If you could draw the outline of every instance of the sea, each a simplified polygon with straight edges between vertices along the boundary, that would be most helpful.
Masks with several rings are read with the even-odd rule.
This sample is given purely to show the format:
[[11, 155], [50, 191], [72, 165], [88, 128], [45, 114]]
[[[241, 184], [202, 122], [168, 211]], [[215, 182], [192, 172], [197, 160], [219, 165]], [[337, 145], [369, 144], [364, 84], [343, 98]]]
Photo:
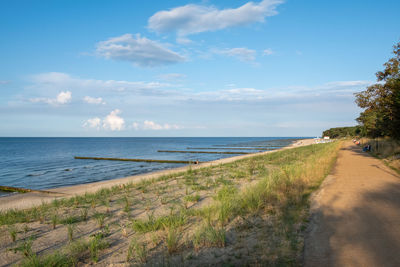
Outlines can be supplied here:
[[[196, 151], [196, 147], [206, 151], [257, 152], [254, 148], [268, 147], [273, 149], [289, 145], [294, 141], [303, 137], [160, 137], [156, 138], [144, 137], [110, 138], [16, 138], [2, 137], [0, 141], [0, 185], [33, 189], [48, 189], [120, 178], [140, 174], [183, 166], [186, 164], [132, 162], [96, 160], [88, 160], [74, 159], [75, 156], [96, 157], [150, 159], [196, 161], [205, 162], [238, 155], [232, 154], [208, 154], [174, 153], [158, 152], [158, 150], [169, 150]], [[0, 196], [5, 196], [12, 193], [0, 191]]]

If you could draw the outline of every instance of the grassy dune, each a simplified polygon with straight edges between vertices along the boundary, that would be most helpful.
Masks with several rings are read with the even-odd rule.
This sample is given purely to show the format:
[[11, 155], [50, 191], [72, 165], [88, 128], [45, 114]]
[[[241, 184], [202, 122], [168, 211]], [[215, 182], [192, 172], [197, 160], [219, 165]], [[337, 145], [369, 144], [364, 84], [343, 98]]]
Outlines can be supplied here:
[[208, 167], [146, 181], [103, 189], [94, 194], [87, 194], [61, 200], [23, 211], [13, 210], [0, 213], [0, 262], [25, 266], [65, 266], [95, 263], [102, 265], [116, 264], [123, 265], [205, 265], [210, 264], [249, 265], [300, 265], [303, 245], [303, 233], [308, 219], [308, 198], [329, 172], [334, 164], [340, 143], [336, 142], [289, 149], [244, 159], [230, 163]]

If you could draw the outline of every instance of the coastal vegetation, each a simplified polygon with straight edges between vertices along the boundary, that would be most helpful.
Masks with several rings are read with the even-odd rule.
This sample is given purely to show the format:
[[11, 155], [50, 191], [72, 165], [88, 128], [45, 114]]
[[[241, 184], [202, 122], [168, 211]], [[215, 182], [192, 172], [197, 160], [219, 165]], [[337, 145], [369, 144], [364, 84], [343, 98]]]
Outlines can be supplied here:
[[220, 264], [235, 265], [247, 264], [262, 265], [297, 265], [301, 260], [303, 245], [303, 234], [307, 225], [309, 197], [330, 171], [335, 161], [341, 142], [332, 142], [288, 149], [254, 156], [236, 161], [159, 177], [139, 182], [105, 188], [93, 193], [58, 199], [26, 210], [9, 210], [0, 213], [1, 260], [8, 264], [27, 266], [67, 266], [92, 263], [138, 265], [216, 265]]
[[361, 146], [370, 145], [371, 149], [370, 151], [372, 155], [380, 159], [388, 166], [392, 169], [399, 173], [400, 173], [400, 140], [396, 140], [391, 138], [361, 138], [360, 141]]
[[322, 136], [327, 136], [331, 138], [353, 137], [363, 135], [363, 129], [362, 127], [358, 125], [359, 126], [345, 127], [339, 127], [331, 128], [327, 130], [323, 131]]
[[370, 145], [370, 150], [373, 155], [381, 159], [390, 167], [400, 173], [400, 77], [400, 42], [393, 46], [393, 57], [388, 60], [384, 65], [384, 70], [376, 72], [377, 82], [370, 86], [363, 91], [355, 94], [357, 105], [364, 110], [357, 119], [360, 125], [352, 127], [339, 127], [329, 129], [323, 132], [323, 136], [328, 136], [332, 138], [351, 137], [363, 138], [360, 141], [362, 146]]
[[332, 138], [337, 138], [349, 136], [354, 136], [372, 138], [380, 138], [384, 137], [396, 140], [400, 140], [400, 52], [400, 42], [393, 46], [393, 57], [388, 60], [384, 65], [384, 70], [376, 72], [377, 83], [369, 86], [365, 90], [355, 94], [356, 99], [355, 101], [358, 106], [364, 110], [357, 119], [360, 125], [352, 127], [340, 127], [328, 129], [323, 132], [323, 136], [328, 136]]
[[355, 94], [357, 105], [364, 110], [356, 120], [362, 125], [365, 135], [372, 138], [381, 137], [390, 137], [399, 140], [400, 138], [400, 58], [400, 42], [393, 47], [393, 54], [395, 55], [384, 64], [384, 70], [376, 73], [377, 81], [378, 82], [370, 86], [364, 91]]

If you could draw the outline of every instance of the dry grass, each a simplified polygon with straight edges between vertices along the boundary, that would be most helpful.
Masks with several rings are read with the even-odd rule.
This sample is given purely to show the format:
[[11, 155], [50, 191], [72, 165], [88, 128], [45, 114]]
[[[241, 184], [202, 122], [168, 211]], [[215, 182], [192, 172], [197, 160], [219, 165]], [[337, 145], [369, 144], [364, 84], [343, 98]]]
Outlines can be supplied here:
[[380, 138], [374, 139], [363, 138], [361, 141], [361, 145], [362, 147], [368, 144], [372, 145], [371, 146], [371, 154], [383, 160], [386, 165], [387, 165], [399, 173], [400, 173], [400, 142], [389, 138]]
[[[17, 263], [27, 266], [35, 266], [35, 262], [50, 262], [89, 264], [95, 262], [102, 265], [116, 264], [181, 265], [210, 265], [230, 264], [234, 265], [253, 264], [257, 265], [298, 264], [302, 249], [302, 232], [307, 219], [308, 195], [315, 190], [330, 170], [335, 160], [339, 143], [329, 143], [296, 148], [253, 157], [226, 164], [218, 165], [131, 184], [101, 190], [94, 194], [86, 194], [69, 199], [57, 200], [50, 204], [22, 211], [12, 211], [0, 213], [1, 237], [0, 260], [7, 260], [7, 264]], [[28, 259], [19, 253], [14, 254], [10, 249], [18, 247], [32, 236], [31, 255]], [[15, 235], [15, 241], [10, 236], [8, 224], [17, 229], [28, 229], [22, 234]], [[73, 235], [66, 235], [71, 229]]]

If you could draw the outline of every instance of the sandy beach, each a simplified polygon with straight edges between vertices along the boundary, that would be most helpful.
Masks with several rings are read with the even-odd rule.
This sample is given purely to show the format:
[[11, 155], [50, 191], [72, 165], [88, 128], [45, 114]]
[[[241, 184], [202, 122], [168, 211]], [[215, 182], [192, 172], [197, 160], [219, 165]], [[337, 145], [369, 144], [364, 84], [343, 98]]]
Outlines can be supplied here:
[[53, 194], [35, 192], [14, 194], [10, 196], [2, 197], [0, 203], [0, 211], [11, 209], [24, 209], [40, 205], [43, 203], [49, 203], [55, 199], [66, 198], [87, 193], [92, 193], [104, 188], [109, 188], [113, 186], [139, 182], [143, 180], [156, 178], [164, 175], [168, 175], [186, 171], [191, 168], [193, 170], [220, 164], [232, 162], [257, 155], [261, 155], [271, 153], [279, 150], [290, 149], [296, 147], [309, 145], [315, 143], [316, 139], [301, 139], [286, 147], [272, 151], [268, 151], [245, 155], [236, 156], [203, 163], [196, 165], [187, 165], [182, 167], [143, 174], [116, 179], [103, 181], [92, 183], [49, 189], [45, 190], [48, 191], [53, 192]]

